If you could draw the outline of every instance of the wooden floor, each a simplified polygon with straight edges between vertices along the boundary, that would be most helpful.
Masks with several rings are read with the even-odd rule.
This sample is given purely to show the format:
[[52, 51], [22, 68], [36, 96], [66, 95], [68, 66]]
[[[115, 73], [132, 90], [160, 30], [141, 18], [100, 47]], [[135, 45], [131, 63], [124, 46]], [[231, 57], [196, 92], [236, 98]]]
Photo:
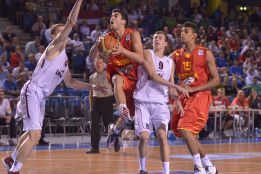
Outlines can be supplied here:
[[[112, 151], [108, 151], [107, 149], [101, 149], [101, 154], [86, 154], [84, 149], [62, 150], [48, 150], [34, 151], [24, 165], [21, 174], [105, 174], [130, 174], [137, 173], [138, 169], [138, 156], [136, 147], [123, 148], [119, 154]], [[220, 173], [229, 174], [245, 174], [249, 173], [256, 174], [261, 174], [261, 143], [238, 143], [234, 144], [211, 144], [203, 145], [217, 167]], [[184, 145], [180, 145], [176, 146], [171, 146], [171, 162], [170, 167], [173, 174], [187, 174], [192, 173], [193, 164], [191, 159], [189, 159], [188, 151]], [[150, 147], [149, 152], [149, 156], [147, 162], [147, 169], [152, 174], [158, 174], [161, 170], [161, 163], [159, 157], [159, 147], [155, 146], [156, 147]], [[0, 152], [0, 158], [4, 157], [11, 152]], [[2, 165], [0, 171], [1, 174], [7, 173]]]

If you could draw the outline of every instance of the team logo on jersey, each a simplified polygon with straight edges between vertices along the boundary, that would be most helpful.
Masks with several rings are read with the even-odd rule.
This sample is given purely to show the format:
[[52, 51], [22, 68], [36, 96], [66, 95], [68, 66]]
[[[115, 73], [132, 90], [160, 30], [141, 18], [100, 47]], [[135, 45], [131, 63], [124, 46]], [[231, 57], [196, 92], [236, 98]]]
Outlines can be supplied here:
[[203, 55], [203, 50], [198, 50], [198, 55], [201, 56]]
[[130, 41], [130, 34], [127, 34], [126, 37], [126, 41]]
[[62, 76], [64, 72], [64, 70], [60, 70], [58, 69], [55, 74], [61, 78], [62, 78]]

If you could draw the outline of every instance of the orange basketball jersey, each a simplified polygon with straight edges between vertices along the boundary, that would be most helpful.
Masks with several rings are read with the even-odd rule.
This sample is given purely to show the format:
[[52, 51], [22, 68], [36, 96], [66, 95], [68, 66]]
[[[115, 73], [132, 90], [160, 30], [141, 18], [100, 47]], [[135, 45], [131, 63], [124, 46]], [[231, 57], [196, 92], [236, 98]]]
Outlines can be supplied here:
[[185, 84], [191, 86], [191, 87], [200, 86], [208, 82], [209, 76], [209, 71], [207, 66], [206, 63], [207, 60], [206, 55], [207, 48], [203, 47], [197, 46], [193, 51], [192, 53], [186, 53], [184, 49], [184, 48], [179, 49], [174, 52], [172, 57], [175, 63], [176, 67], [176, 74], [178, 75], [180, 82], [180, 84]]
[[[113, 74], [120, 74], [124, 75], [131, 80], [137, 81], [137, 71], [138, 63], [134, 62], [128, 58], [122, 55], [118, 55], [114, 56], [112, 54], [109, 58], [109, 62], [107, 68], [108, 73], [110, 77], [111, 78]], [[132, 44], [131, 36], [132, 34], [135, 30], [130, 28], [126, 28], [123, 36], [120, 41], [121, 46], [128, 50], [133, 51]], [[115, 37], [115, 36], [114, 32], [109, 32], [108, 35], [111, 35]]]

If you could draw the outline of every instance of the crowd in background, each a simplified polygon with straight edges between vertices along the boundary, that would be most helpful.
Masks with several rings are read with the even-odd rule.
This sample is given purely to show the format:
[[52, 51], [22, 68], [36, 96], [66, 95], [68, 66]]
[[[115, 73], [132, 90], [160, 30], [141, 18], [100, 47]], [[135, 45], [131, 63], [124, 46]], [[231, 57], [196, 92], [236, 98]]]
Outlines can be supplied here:
[[[205, 2], [200, 0], [201, 4], [193, 3], [187, 11], [178, 3], [170, 8], [170, 10], [160, 7], [159, 1], [155, 0], [130, 1], [126, 0], [116, 6], [128, 14], [129, 22], [129, 26], [137, 29], [141, 35], [144, 48], [150, 48], [152, 40], [151, 36], [155, 31], [162, 30], [166, 33], [170, 42], [169, 53], [181, 47], [180, 36], [182, 23], [189, 20], [195, 22], [198, 26], [198, 44], [208, 48], [213, 52], [221, 79], [220, 88], [222, 87], [224, 94], [228, 99], [229, 104], [242, 105], [243, 107], [247, 96], [249, 95], [246, 105], [250, 107], [261, 108], [260, 100], [261, 88], [261, 38], [260, 29], [261, 7], [251, 7], [246, 11], [241, 11], [235, 8], [230, 10], [226, 17], [218, 7], [212, 14], [208, 14]], [[15, 24], [19, 24], [23, 30], [32, 34], [33, 39], [25, 45], [19, 45], [19, 39], [9, 26], [1, 31], [0, 40], [0, 87], [3, 88], [6, 94], [17, 97], [21, 88], [28, 78], [36, 66], [38, 60], [48, 44], [51, 40], [49, 29], [52, 24], [59, 22], [65, 22], [67, 17], [67, 11], [71, 9], [76, 0], [55, 0], [51, 1], [37, 0], [6, 0], [1, 2], [0, 7], [1, 15], [10, 19]], [[83, 74], [83, 80], [87, 80], [94, 70], [92, 61], [88, 57], [88, 53], [92, 45], [101, 34], [108, 30], [109, 20], [111, 10], [114, 6], [110, 6], [107, 0], [99, 1], [90, 0], [83, 3], [78, 23], [74, 26], [69, 38], [66, 51], [70, 61], [70, 66], [74, 74]], [[253, 103], [253, 91], [257, 91], [257, 103]], [[213, 94], [218, 96], [217, 89], [213, 89]], [[84, 15], [88, 15], [90, 19], [84, 19]], [[237, 102], [232, 100], [237, 99]]]

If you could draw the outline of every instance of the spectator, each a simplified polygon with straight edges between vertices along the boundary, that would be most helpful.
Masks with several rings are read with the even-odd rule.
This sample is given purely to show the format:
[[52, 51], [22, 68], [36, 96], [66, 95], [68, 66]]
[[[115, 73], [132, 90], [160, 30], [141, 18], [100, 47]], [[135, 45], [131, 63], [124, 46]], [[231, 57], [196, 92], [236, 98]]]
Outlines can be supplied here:
[[[230, 104], [230, 102], [228, 98], [226, 97], [225, 90], [224, 88], [219, 88], [218, 91], [218, 95], [214, 97], [213, 104], [213, 106], [219, 107], [223, 109], [227, 109], [227, 108]], [[224, 131], [232, 126], [233, 122], [233, 118], [226, 112], [224, 112], [222, 116], [222, 117], [224, 120], [224, 124], [221, 129], [221, 135], [219, 135], [223, 138], [227, 138], [226, 133], [225, 135]]]
[[230, 85], [229, 82], [229, 76], [224, 76], [223, 80], [223, 84], [222, 84], [225, 89], [225, 92], [227, 95], [234, 96], [238, 93], [236, 92], [240, 89], [237, 87], [237, 80], [235, 77], [234, 80], [232, 78], [233, 85]]
[[14, 37], [16, 36], [14, 32], [12, 32], [12, 30], [10, 26], [6, 26], [5, 30], [6, 31], [2, 33], [2, 36], [5, 41], [11, 43]]
[[219, 55], [220, 56], [216, 57], [216, 61], [217, 67], [221, 68], [224, 67], [228, 67], [228, 64], [225, 56], [224, 51], [220, 51], [219, 54]]
[[0, 62], [4, 70], [5, 69], [10, 70], [11, 69], [10, 64], [7, 60], [7, 58], [6, 54], [2, 54], [0, 57]]
[[27, 43], [25, 47], [25, 52], [24, 54], [26, 58], [27, 58], [30, 53], [31, 53], [35, 54], [39, 52], [40, 42], [40, 38], [39, 36], [35, 36], [35, 39], [34, 40]]
[[39, 52], [35, 54], [35, 60], [38, 62], [40, 59], [45, 50], [45, 46], [41, 45], [39, 48]]
[[14, 49], [16, 50], [11, 50], [11, 54], [10, 61], [11, 68], [14, 68], [19, 66], [20, 62], [22, 62], [24, 59], [24, 57], [20, 47], [19, 46]]
[[98, 23], [95, 27], [95, 31], [94, 29], [91, 33], [91, 37], [92, 43], [95, 43], [98, 37], [102, 35], [101, 25], [99, 24]]
[[10, 132], [10, 136], [9, 145], [11, 146], [15, 146], [16, 144], [16, 123], [14, 117], [10, 114], [12, 114], [12, 110], [11, 109], [9, 100], [4, 97], [4, 91], [2, 90], [0, 90], [0, 125], [9, 125]]
[[33, 24], [32, 29], [32, 33], [33, 31], [34, 35], [40, 36], [41, 32], [43, 32], [46, 28], [46, 23], [45, 25], [43, 16], [38, 16], [37, 19], [37, 21]]
[[238, 64], [238, 62], [239, 61], [235, 60], [234, 59], [233, 64], [229, 69], [230, 76], [231, 75], [236, 74], [234, 75], [239, 76], [243, 77], [244, 75], [244, 71], [243, 73], [242, 66], [241, 68]]
[[[240, 109], [248, 108], [248, 105], [246, 100], [244, 91], [243, 90], [239, 90], [236, 97], [234, 99], [231, 104], [232, 107]], [[243, 129], [246, 130], [248, 129], [249, 115], [247, 115], [247, 113], [240, 111], [242, 112], [232, 112], [230, 113], [238, 123], [239, 122], [241, 118], [241, 122], [243, 125]], [[242, 122], [244, 119], [244, 123]]]
[[35, 68], [37, 64], [37, 62], [35, 58], [35, 55], [32, 53], [30, 53], [28, 57], [28, 59], [29, 60], [25, 61], [24, 65], [25, 63], [26, 68], [30, 71], [34, 71]]
[[[257, 91], [254, 89], [252, 89], [250, 94], [247, 98], [246, 100], [249, 107], [249, 108], [256, 109], [261, 109], [261, 100], [260, 95], [258, 95]], [[254, 124], [255, 124], [254, 126], [260, 129], [261, 129], [261, 117], [260, 112], [255, 112], [255, 117]]]
[[250, 68], [247, 73], [247, 75], [245, 79], [246, 86], [247, 85], [253, 85], [254, 83], [254, 78], [258, 76], [255, 76], [254, 71], [254, 69], [252, 68]]
[[172, 35], [172, 34], [169, 33], [169, 29], [166, 25], [163, 30], [166, 35], [167, 36], [170, 43], [168, 44], [173, 45], [174, 41], [174, 39]]
[[19, 94], [19, 89], [18, 91], [17, 86], [14, 80], [14, 78], [13, 74], [8, 74], [7, 79], [4, 81], [3, 86], [4, 89], [6, 94], [9, 95], [17, 97]]
[[216, 41], [214, 40], [212, 40], [209, 45], [208, 47], [213, 53], [215, 58], [216, 56], [217, 58], [218, 53], [220, 52], [218, 47], [217, 46]]
[[86, 40], [89, 35], [90, 37], [90, 29], [87, 24], [87, 23], [86, 19], [84, 22], [83, 20], [83, 23], [80, 27], [80, 32], [82, 36], [83, 40]]
[[25, 72], [21, 72], [18, 77], [16, 81], [16, 85], [18, 90], [20, 91], [25, 83], [28, 79], [27, 80], [27, 76]]
[[77, 33], [74, 33], [73, 38], [74, 39], [70, 41], [70, 43], [72, 47], [72, 53], [76, 55], [81, 54], [85, 51], [85, 49], [83, 44], [84, 43], [80, 41], [79, 36]]
[[2, 88], [3, 83], [4, 81], [7, 77], [9, 73], [7, 69], [4, 69], [1, 63], [0, 64], [0, 87]]
[[13, 74], [16, 79], [18, 77], [20, 73], [24, 72], [28, 78], [29, 72], [29, 71], [25, 66], [23, 62], [20, 62], [19, 66], [13, 69]]

